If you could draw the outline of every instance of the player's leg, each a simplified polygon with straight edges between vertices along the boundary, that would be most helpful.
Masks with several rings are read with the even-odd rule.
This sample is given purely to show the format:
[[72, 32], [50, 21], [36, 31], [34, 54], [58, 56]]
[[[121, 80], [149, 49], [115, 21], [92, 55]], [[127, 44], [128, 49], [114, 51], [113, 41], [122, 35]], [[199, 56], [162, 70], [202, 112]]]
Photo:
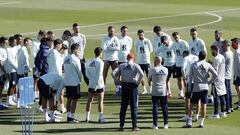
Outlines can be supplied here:
[[152, 96], [152, 107], [153, 121], [153, 129], [158, 129], [158, 106], [159, 104], [157, 96]]
[[201, 106], [202, 104], [201, 108], [202, 112], [201, 110], [201, 116], [200, 123], [199, 127], [201, 128], [204, 127], [204, 122], [206, 115], [207, 108], [208, 96], [208, 91], [206, 90], [202, 92], [201, 93]]
[[86, 69], [85, 64], [86, 66], [85, 58], [84, 58], [80, 60], [81, 64], [81, 69], [85, 83], [88, 85], [89, 84], [89, 80], [86, 75]]
[[90, 120], [90, 116], [91, 108], [94, 97], [94, 92], [90, 89], [89, 88], [88, 95], [88, 100], [86, 106], [86, 122], [89, 122]]
[[102, 88], [100, 91], [100, 88], [97, 94], [98, 98], [98, 107], [99, 117], [99, 121], [97, 122], [101, 123], [105, 123], [106, 122], [104, 118], [103, 111], [104, 113], [104, 106], [103, 102], [104, 98], [104, 92]]
[[160, 102], [162, 109], [164, 121], [164, 129], [167, 129], [168, 127], [168, 102], [167, 104], [168, 100], [167, 102], [167, 96], [161, 96], [160, 98]]
[[137, 123], [138, 107], [138, 90], [136, 86], [135, 88], [133, 83], [131, 87], [130, 85], [131, 89], [129, 90], [131, 90], [130, 97], [130, 104], [131, 112], [132, 126], [132, 130], [135, 131], [139, 131], [139, 128], [137, 127]]
[[67, 111], [64, 104], [64, 90], [62, 90], [60, 100], [60, 109], [61, 113], [65, 113]]
[[128, 84], [123, 83], [122, 86], [122, 92], [121, 101], [120, 116], [120, 130], [123, 130], [125, 121], [125, 119], [127, 108], [129, 104], [130, 96], [129, 91], [130, 93], [129, 89], [130, 91]]
[[106, 80], [108, 71], [110, 66], [110, 63], [108, 61], [104, 61], [104, 65], [103, 74], [104, 83], [106, 84]]

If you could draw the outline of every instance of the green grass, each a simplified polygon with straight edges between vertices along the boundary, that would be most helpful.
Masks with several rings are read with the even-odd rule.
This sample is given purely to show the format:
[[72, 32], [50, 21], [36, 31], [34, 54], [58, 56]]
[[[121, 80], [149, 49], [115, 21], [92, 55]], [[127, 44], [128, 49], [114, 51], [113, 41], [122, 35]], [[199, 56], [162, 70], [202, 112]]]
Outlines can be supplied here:
[[[1, 3], [6, 1], [0, 0], [0, 36], [5, 35], [9, 36], [18, 33], [22, 33], [26, 36], [36, 38], [36, 32], [40, 29], [53, 30], [59, 38], [65, 29], [71, 30], [71, 27], [74, 22], [80, 23], [82, 33], [87, 34], [87, 46], [85, 55], [88, 60], [93, 58], [93, 49], [97, 46], [101, 46], [101, 40], [106, 31], [108, 25], [112, 25], [116, 27], [118, 33], [121, 26], [126, 24], [129, 28], [129, 34], [135, 41], [137, 29], [144, 29], [146, 37], [152, 39], [153, 35], [152, 29], [154, 25], [161, 25], [164, 31], [171, 35], [172, 32], [176, 31], [180, 32], [182, 39], [189, 41], [189, 29], [167, 30], [165, 29], [177, 28], [201, 24], [217, 20], [217, 18], [200, 12], [214, 11], [240, 8], [240, 0], [203, 0], [199, 1], [193, 0], [125, 0], [118, 1], [114, 0], [94, 0], [90, 1], [84, 0], [43, 0], [39, 1], [25, 0], [21, 0], [22, 3], [16, 4], [2, 5]], [[180, 128], [184, 123], [176, 121], [184, 115], [183, 105], [183, 101], [175, 98], [169, 100], [169, 130], [162, 130], [154, 131], [149, 128], [152, 126], [151, 101], [150, 96], [144, 96], [140, 95], [139, 114], [139, 127], [143, 130], [137, 134], [174, 134], [182, 135], [203, 134], [216, 135], [214, 134], [225, 135], [234, 135], [239, 134], [240, 129], [239, 118], [240, 112], [236, 111], [226, 118], [219, 120], [206, 120], [206, 127], [203, 129], [184, 129]], [[116, 131], [119, 125], [119, 120], [120, 98], [114, 95], [114, 91], [113, 82], [110, 76], [108, 76], [107, 83], [107, 90], [105, 98], [105, 116], [108, 122], [104, 125], [100, 125], [96, 123], [91, 123], [87, 124], [83, 122], [79, 124], [68, 124], [64, 122], [56, 124], [46, 124], [42, 123], [42, 114], [35, 113], [34, 133], [38, 134], [118, 134], [120, 133]], [[223, 30], [223, 38], [229, 39], [240, 35], [240, 10], [233, 10], [231, 11], [213, 12], [224, 19], [217, 23], [198, 27], [199, 35], [205, 42], [208, 50], [214, 39], [214, 30], [219, 29]], [[20, 134], [21, 130], [20, 115], [20, 111], [14, 108], [10, 108], [10, 110], [4, 111], [0, 111], [0, 120], [1, 134]], [[87, 95], [86, 91], [87, 89], [85, 83], [82, 83], [81, 88], [83, 95], [79, 101], [76, 113], [76, 117], [82, 121], [85, 119], [85, 107]], [[91, 114], [93, 121], [97, 121], [98, 117], [96, 101]], [[176, 80], [172, 80], [172, 90], [176, 98], [177, 92]], [[130, 115], [128, 110], [126, 127], [131, 127]], [[213, 113], [213, 107], [208, 105], [208, 114]], [[160, 112], [159, 125], [162, 126], [162, 115]], [[233, 88], [234, 101], [237, 100], [235, 91]], [[128, 128], [127, 131], [121, 134], [132, 134]], [[197, 13], [193, 15], [181, 15], [186, 13]], [[212, 59], [210, 52], [207, 59]], [[164, 16], [180, 15], [173, 17], [164, 17]], [[137, 20], [135, 19], [147, 18], [149, 19]], [[66, 119], [66, 114], [62, 116]]]

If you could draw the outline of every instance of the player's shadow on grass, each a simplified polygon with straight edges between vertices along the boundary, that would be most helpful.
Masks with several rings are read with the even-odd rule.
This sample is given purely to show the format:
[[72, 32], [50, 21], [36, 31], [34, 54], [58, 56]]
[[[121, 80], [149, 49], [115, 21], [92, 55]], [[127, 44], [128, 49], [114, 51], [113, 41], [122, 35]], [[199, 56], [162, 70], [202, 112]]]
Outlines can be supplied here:
[[[68, 133], [75, 133], [80, 132], [78, 133], [85, 132], [97, 132], [95, 133], [100, 132], [118, 132], [118, 128], [73, 128], [69, 129], [49, 129], [42, 131], [40, 131], [34, 130], [34, 133], [47, 134], [53, 134]], [[23, 132], [21, 131], [13, 131], [16, 132]]]

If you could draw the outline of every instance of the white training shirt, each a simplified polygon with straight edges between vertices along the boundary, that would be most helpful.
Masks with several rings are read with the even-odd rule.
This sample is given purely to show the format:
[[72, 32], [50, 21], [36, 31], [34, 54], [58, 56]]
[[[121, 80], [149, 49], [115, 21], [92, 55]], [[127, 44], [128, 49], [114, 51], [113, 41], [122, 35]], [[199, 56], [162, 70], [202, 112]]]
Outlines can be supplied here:
[[69, 46], [70, 48], [72, 44], [78, 44], [79, 45], [80, 53], [79, 58], [82, 59], [84, 58], [84, 52], [86, 45], [86, 36], [83, 34], [79, 33], [78, 35], [73, 35], [69, 40]]
[[87, 66], [86, 73], [87, 76], [89, 80], [89, 88], [91, 88], [95, 90], [104, 88], [105, 87], [103, 77], [103, 73], [104, 63], [99, 57], [97, 58], [96, 58], [91, 61], [90, 62]]
[[124, 36], [124, 37], [122, 36], [117, 37], [119, 38], [120, 46], [120, 51], [118, 52], [118, 56], [119, 62], [127, 62], [127, 56], [130, 52], [132, 48], [132, 38], [128, 36]]
[[60, 53], [55, 49], [51, 49], [47, 58], [48, 65], [49, 69], [48, 72], [52, 72], [57, 73], [62, 76], [62, 71], [63, 59]]
[[[188, 84], [188, 89], [190, 93], [193, 92], [200, 92], [205, 90], [209, 90], [208, 83], [209, 73], [210, 71], [212, 75], [212, 79], [209, 81], [212, 82], [216, 79], [218, 74], [217, 74], [216, 70], [212, 67], [212, 65], [208, 63], [204, 60], [200, 61], [199, 61], [192, 64], [190, 70]], [[193, 84], [193, 89], [192, 87]]]
[[205, 44], [203, 40], [199, 38], [194, 39], [196, 40], [191, 39], [188, 43], [189, 45], [189, 50], [191, 53], [192, 54], [198, 56], [199, 52], [204, 51], [206, 51], [207, 52]]
[[214, 84], [216, 89], [217, 95], [214, 94], [214, 91], [213, 94], [215, 96], [221, 96], [226, 94], [225, 79], [225, 59], [223, 55], [219, 54], [215, 57], [214, 56], [213, 64], [212, 64], [214, 69], [217, 71], [218, 76], [216, 80], [214, 80]]
[[224, 55], [223, 55], [225, 58], [225, 79], [226, 79], [230, 80], [232, 76], [233, 64], [233, 52], [229, 49], [228, 51], [224, 52]]
[[114, 61], [118, 60], [118, 52], [120, 49], [120, 43], [119, 39], [115, 36], [111, 37], [107, 36], [105, 36], [102, 41], [102, 46], [104, 54], [103, 59], [103, 60], [110, 61]]
[[39, 50], [40, 50], [40, 46], [41, 42], [37, 39], [36, 39], [32, 41], [31, 53], [32, 57], [32, 66], [35, 67], [34, 61], [36, 57]]
[[64, 77], [65, 85], [68, 86], [76, 86], [80, 84], [82, 75], [81, 70], [81, 64], [79, 58], [73, 54], [69, 54], [64, 60]]
[[168, 69], [161, 65], [157, 65], [159, 66], [156, 66], [150, 69], [148, 77], [149, 80], [152, 81], [152, 91], [151, 95], [154, 96], [167, 96], [166, 80], [167, 80], [168, 73]]
[[[1, 47], [0, 48], [0, 59], [1, 65], [3, 65], [4, 66], [7, 59], [7, 53], [5, 48]], [[1, 68], [0, 69], [0, 76], [4, 75], [5, 74]]]
[[137, 55], [137, 64], [149, 64], [151, 63], [150, 58], [151, 53], [153, 52], [153, 48], [150, 40], [146, 38], [145, 38], [142, 40], [138, 39], [135, 44], [135, 51]]
[[172, 44], [167, 45], [169, 46], [163, 45], [161, 45], [161, 46], [157, 48], [157, 52], [161, 52], [161, 57], [163, 58], [164, 64], [162, 65], [170, 67], [175, 65], [175, 56], [172, 46]]
[[58, 102], [60, 99], [61, 94], [64, 87], [65, 86], [63, 78], [59, 74], [55, 73], [48, 73], [40, 77], [45, 83], [47, 85], [54, 90], [56, 90], [56, 98]]
[[183, 56], [183, 52], [190, 49], [189, 48], [189, 47], [187, 42], [181, 39], [180, 38], [178, 42], [175, 41], [174, 43], [173, 41], [172, 48], [175, 54], [175, 61], [176, 67], [182, 67], [183, 65], [183, 60], [184, 62]]
[[187, 82], [188, 81], [188, 77], [190, 72], [191, 65], [196, 62], [198, 61], [198, 57], [195, 55], [189, 54], [188, 56], [184, 57], [184, 59], [183, 66], [181, 70], [182, 70], [182, 74], [185, 81]]
[[19, 49], [17, 57], [18, 59], [18, 64], [17, 73], [18, 75], [22, 75], [26, 73], [30, 72], [29, 57], [29, 55], [26, 47], [24, 46], [23, 46]]
[[240, 65], [239, 67], [240, 63], [240, 49], [239, 47], [236, 51], [235, 49], [234, 58], [233, 64], [234, 68], [234, 78], [235, 76], [234, 80], [235, 79], [238, 77], [240, 77]]
[[162, 36], [166, 36], [168, 38], [169, 44], [172, 44], [172, 40], [170, 36], [168, 34], [164, 33], [160, 34], [162, 35], [157, 35], [155, 34], [152, 40], [153, 48], [155, 56], [161, 56], [161, 54], [160, 54], [156, 51], [158, 47], [162, 44], [161, 42], [161, 38]]
[[18, 50], [17, 46], [12, 47], [10, 46], [6, 49], [7, 51], [7, 58], [5, 63], [4, 66], [5, 71], [9, 74], [15, 72], [17, 72], [18, 64], [17, 53], [18, 55]]

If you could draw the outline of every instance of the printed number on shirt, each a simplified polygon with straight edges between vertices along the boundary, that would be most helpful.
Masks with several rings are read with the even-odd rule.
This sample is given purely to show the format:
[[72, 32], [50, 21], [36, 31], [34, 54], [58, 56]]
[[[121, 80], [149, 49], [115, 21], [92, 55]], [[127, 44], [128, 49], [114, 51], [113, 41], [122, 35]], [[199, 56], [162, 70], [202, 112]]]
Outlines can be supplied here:
[[171, 51], [167, 51], [167, 56], [170, 57], [172, 56], [172, 52]]
[[180, 56], [181, 54], [180, 50], [178, 48], [176, 51], [177, 56]]
[[140, 53], [145, 53], [145, 49], [142, 45], [140, 48]]
[[126, 51], [127, 49], [126, 45], [124, 43], [121, 47], [122, 52], [123, 51]]

